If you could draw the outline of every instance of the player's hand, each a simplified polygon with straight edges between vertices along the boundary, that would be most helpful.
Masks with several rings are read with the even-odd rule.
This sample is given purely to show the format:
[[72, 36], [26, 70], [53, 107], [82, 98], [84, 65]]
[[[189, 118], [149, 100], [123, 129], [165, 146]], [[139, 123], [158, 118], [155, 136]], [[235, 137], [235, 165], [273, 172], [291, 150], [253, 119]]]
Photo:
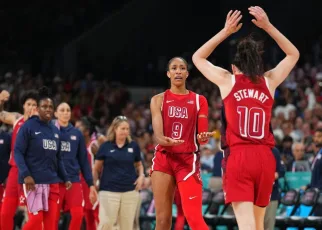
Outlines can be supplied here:
[[10, 97], [10, 93], [8, 91], [4, 90], [2, 90], [0, 94], [0, 102], [4, 102], [8, 101]]
[[70, 181], [66, 181], [68, 182], [65, 182], [65, 186], [68, 191], [72, 186], [72, 183]]
[[30, 112], [29, 117], [33, 116], [36, 115], [34, 116], [39, 116], [39, 114], [37, 108], [32, 108]]
[[180, 140], [174, 139], [167, 137], [165, 137], [165, 146], [172, 146], [179, 145], [185, 142], [183, 141], [185, 140]]
[[28, 176], [24, 178], [24, 183], [26, 187], [27, 192], [28, 191], [34, 191], [35, 189], [35, 183], [34, 179], [30, 176]]
[[278, 179], [279, 175], [276, 171], [275, 174], [275, 179]]
[[199, 134], [198, 133], [197, 138], [199, 143], [201, 142], [205, 142], [209, 140], [209, 138], [213, 136], [215, 133], [216, 132], [203, 132]]
[[95, 155], [97, 152], [99, 148], [98, 144], [96, 142], [92, 144], [91, 147], [91, 152]]
[[144, 175], [142, 175], [138, 177], [134, 184], [135, 186], [136, 184], [135, 190], [137, 191], [141, 190], [144, 183], [144, 179], [145, 179]]
[[90, 186], [90, 190], [89, 199], [92, 205], [94, 205], [98, 199], [98, 196], [95, 186]]
[[251, 20], [256, 26], [265, 30], [266, 28], [270, 26], [270, 22], [268, 17], [264, 10], [260, 7], [256, 6], [254, 7], [252, 6], [248, 8], [250, 14], [254, 16], [256, 18]]
[[227, 13], [226, 21], [224, 29], [229, 35], [235, 33], [240, 30], [241, 26], [242, 28], [242, 23], [239, 23], [242, 17], [241, 12], [237, 10], [233, 11], [234, 10], [230, 10], [228, 14]]

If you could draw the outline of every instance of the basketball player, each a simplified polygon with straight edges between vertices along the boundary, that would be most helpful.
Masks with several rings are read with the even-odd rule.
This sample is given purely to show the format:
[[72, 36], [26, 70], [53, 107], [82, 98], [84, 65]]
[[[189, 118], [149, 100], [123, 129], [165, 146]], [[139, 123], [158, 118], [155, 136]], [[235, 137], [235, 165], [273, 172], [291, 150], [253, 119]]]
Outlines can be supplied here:
[[14, 223], [14, 216], [18, 205], [25, 205], [25, 201], [24, 194], [22, 188], [18, 183], [18, 169], [15, 163], [14, 158], [14, 146], [16, 141], [16, 137], [19, 130], [26, 120], [31, 116], [32, 112], [36, 109], [37, 105], [37, 99], [38, 93], [34, 91], [30, 91], [26, 92], [22, 99], [24, 115], [19, 113], [3, 111], [3, 106], [5, 102], [9, 100], [10, 95], [8, 91], [3, 90], [0, 95], [0, 119], [2, 122], [13, 126], [13, 129], [11, 143], [11, 154], [9, 162], [10, 166], [11, 166], [7, 180], [5, 192], [1, 212], [1, 222], [2, 230], [12, 230]]
[[274, 101], [275, 90], [286, 78], [299, 59], [299, 52], [293, 44], [272, 25], [263, 9], [257, 6], [249, 8], [249, 13], [255, 17], [252, 21], [257, 27], [261, 28], [270, 35], [284, 52], [286, 56], [274, 69], [264, 73], [260, 45], [250, 37], [240, 41], [237, 46], [237, 50], [232, 67], [233, 75], [228, 71], [210, 63], [207, 58], [219, 44], [232, 34], [238, 31], [242, 25], [240, 21], [242, 17], [240, 11], [229, 11], [224, 28], [193, 54], [193, 62], [204, 76], [219, 87], [223, 103], [223, 124], [225, 129], [222, 135], [222, 141], [225, 157], [223, 184], [226, 203], [232, 203], [238, 224], [240, 230], [263, 230], [265, 208], [269, 203], [273, 185], [276, 164], [272, 151], [274, 144], [274, 137], [270, 128], [271, 111]]
[[26, 196], [26, 201], [28, 209], [29, 218], [28, 222], [24, 225], [23, 230], [56, 230], [55, 223], [60, 195], [59, 182], [64, 181], [68, 190], [72, 185], [65, 170], [63, 160], [61, 156], [61, 138], [58, 130], [50, 121], [52, 120], [54, 108], [53, 100], [49, 96], [48, 88], [42, 87], [39, 91], [39, 97], [37, 102], [39, 106], [37, 109], [39, 115], [30, 117], [21, 128], [18, 134], [14, 150], [14, 156], [19, 172], [19, 183], [23, 184]]
[[[91, 194], [97, 197], [96, 190], [93, 183], [92, 173], [90, 165], [88, 161], [86, 145], [82, 133], [70, 123], [71, 113], [71, 108], [67, 103], [63, 102], [57, 106], [55, 114], [56, 119], [55, 125], [59, 128], [60, 132], [61, 149], [63, 161], [68, 175], [73, 185], [71, 189], [68, 192], [63, 182], [59, 184], [60, 196], [56, 223], [58, 227], [60, 213], [61, 209], [65, 212], [69, 211], [71, 215], [71, 220], [69, 224], [69, 230], [79, 230], [81, 227], [84, 213], [83, 212], [83, 188], [87, 187], [91, 192]], [[80, 179], [80, 170], [84, 176], [86, 182], [84, 187], [82, 185]], [[90, 193], [86, 195], [88, 200]]]
[[[99, 222], [98, 217], [98, 205], [96, 204], [93, 205], [89, 198], [90, 191], [83, 176], [81, 176], [81, 180], [83, 192], [84, 200], [84, 213], [86, 225], [86, 230], [96, 230]], [[94, 160], [94, 155], [92, 151], [92, 147], [98, 144], [95, 142], [97, 142], [95, 137], [93, 137], [93, 134], [95, 130], [92, 120], [88, 117], [82, 117], [75, 125], [75, 127], [79, 129], [84, 137], [87, 149], [87, 154], [88, 158], [91, 168], [93, 168]]]
[[153, 96], [151, 100], [151, 108], [153, 129], [158, 145], [153, 160], [153, 164], [151, 170], [151, 179], [156, 211], [156, 230], [168, 230], [171, 228], [172, 216], [172, 205], [177, 184], [181, 197], [182, 205], [186, 219], [190, 227], [194, 230], [209, 230], [203, 218], [201, 210], [202, 204], [202, 184], [200, 176], [200, 166], [199, 144], [205, 144], [213, 133], [207, 132], [208, 128], [208, 104], [206, 98], [186, 89], [186, 80], [188, 76], [188, 66], [186, 61], [180, 57], [176, 57], [169, 60], [167, 75], [170, 79], [171, 85], [170, 89], [160, 94]]

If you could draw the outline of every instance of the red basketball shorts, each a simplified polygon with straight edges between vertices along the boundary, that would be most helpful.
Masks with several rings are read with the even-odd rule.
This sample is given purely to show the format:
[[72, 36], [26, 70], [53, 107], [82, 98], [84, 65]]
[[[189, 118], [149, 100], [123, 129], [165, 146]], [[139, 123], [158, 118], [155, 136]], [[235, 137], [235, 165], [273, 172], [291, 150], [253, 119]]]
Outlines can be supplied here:
[[60, 193], [60, 197], [59, 201], [63, 211], [67, 211], [74, 207], [83, 207], [83, 193], [82, 186], [80, 182], [75, 182], [71, 184], [73, 185], [72, 186], [68, 191], [66, 188], [64, 183], [60, 183], [59, 186]]
[[250, 145], [246, 146], [235, 146], [230, 149], [230, 154], [227, 160], [226, 169], [223, 178], [223, 185], [226, 204], [233, 202], [249, 201], [254, 203], [254, 205], [264, 207], [268, 205], [270, 201], [270, 198], [275, 178], [276, 163], [275, 158], [270, 147], [262, 145]]
[[5, 189], [4, 197], [14, 197], [18, 199], [18, 204], [19, 206], [23, 206], [26, 205], [26, 201], [22, 185], [18, 183], [18, 168], [14, 166], [12, 166], [9, 171], [9, 172]]
[[156, 151], [154, 157], [152, 161], [153, 163], [151, 168], [150, 175], [155, 171], [159, 171], [173, 176], [176, 180], [177, 183], [187, 180], [189, 177], [193, 176], [198, 183], [202, 184], [200, 173], [200, 155], [195, 153], [176, 153], [164, 152]]

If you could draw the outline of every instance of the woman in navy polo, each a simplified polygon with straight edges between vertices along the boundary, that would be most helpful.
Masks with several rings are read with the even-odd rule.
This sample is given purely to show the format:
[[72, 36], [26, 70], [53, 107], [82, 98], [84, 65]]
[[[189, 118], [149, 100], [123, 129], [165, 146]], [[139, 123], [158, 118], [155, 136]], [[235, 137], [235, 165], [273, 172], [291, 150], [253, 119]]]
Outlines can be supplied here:
[[144, 179], [143, 166], [141, 161], [140, 150], [138, 144], [131, 140], [129, 124], [127, 118], [124, 116], [119, 116], [114, 119], [107, 132], [107, 141], [101, 145], [97, 153], [93, 172], [94, 184], [100, 179], [99, 192], [100, 207], [99, 208], [99, 229], [111, 229], [114, 224], [118, 222], [121, 230], [126, 230], [133, 229], [133, 225], [139, 198], [138, 190], [141, 189]]

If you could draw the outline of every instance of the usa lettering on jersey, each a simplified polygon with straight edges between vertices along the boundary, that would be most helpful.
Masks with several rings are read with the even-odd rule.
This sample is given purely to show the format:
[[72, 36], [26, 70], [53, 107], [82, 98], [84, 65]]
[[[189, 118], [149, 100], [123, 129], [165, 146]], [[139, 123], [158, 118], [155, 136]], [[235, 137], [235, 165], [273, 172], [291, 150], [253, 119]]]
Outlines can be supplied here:
[[168, 114], [169, 117], [182, 118], [188, 119], [188, 109], [186, 107], [170, 106], [169, 105]]
[[52, 150], [56, 150], [57, 152], [57, 146], [56, 141], [47, 139], [43, 139], [43, 148], [45, 149]]
[[[188, 111], [187, 107], [171, 106], [169, 106], [168, 111], [168, 116], [171, 118], [175, 118], [188, 119]], [[182, 123], [178, 122], [174, 122], [172, 125], [172, 133], [171, 138], [176, 139], [180, 139], [182, 135], [183, 126]]]
[[71, 146], [70, 142], [62, 141], [61, 142], [61, 151], [67, 152], [71, 152]]
[[243, 90], [238, 90], [238, 91], [234, 93], [234, 96], [237, 101], [241, 101], [242, 99], [249, 98], [253, 98], [258, 100], [262, 102], [263, 103], [268, 99], [270, 98], [264, 93], [254, 89], [241, 89]]

